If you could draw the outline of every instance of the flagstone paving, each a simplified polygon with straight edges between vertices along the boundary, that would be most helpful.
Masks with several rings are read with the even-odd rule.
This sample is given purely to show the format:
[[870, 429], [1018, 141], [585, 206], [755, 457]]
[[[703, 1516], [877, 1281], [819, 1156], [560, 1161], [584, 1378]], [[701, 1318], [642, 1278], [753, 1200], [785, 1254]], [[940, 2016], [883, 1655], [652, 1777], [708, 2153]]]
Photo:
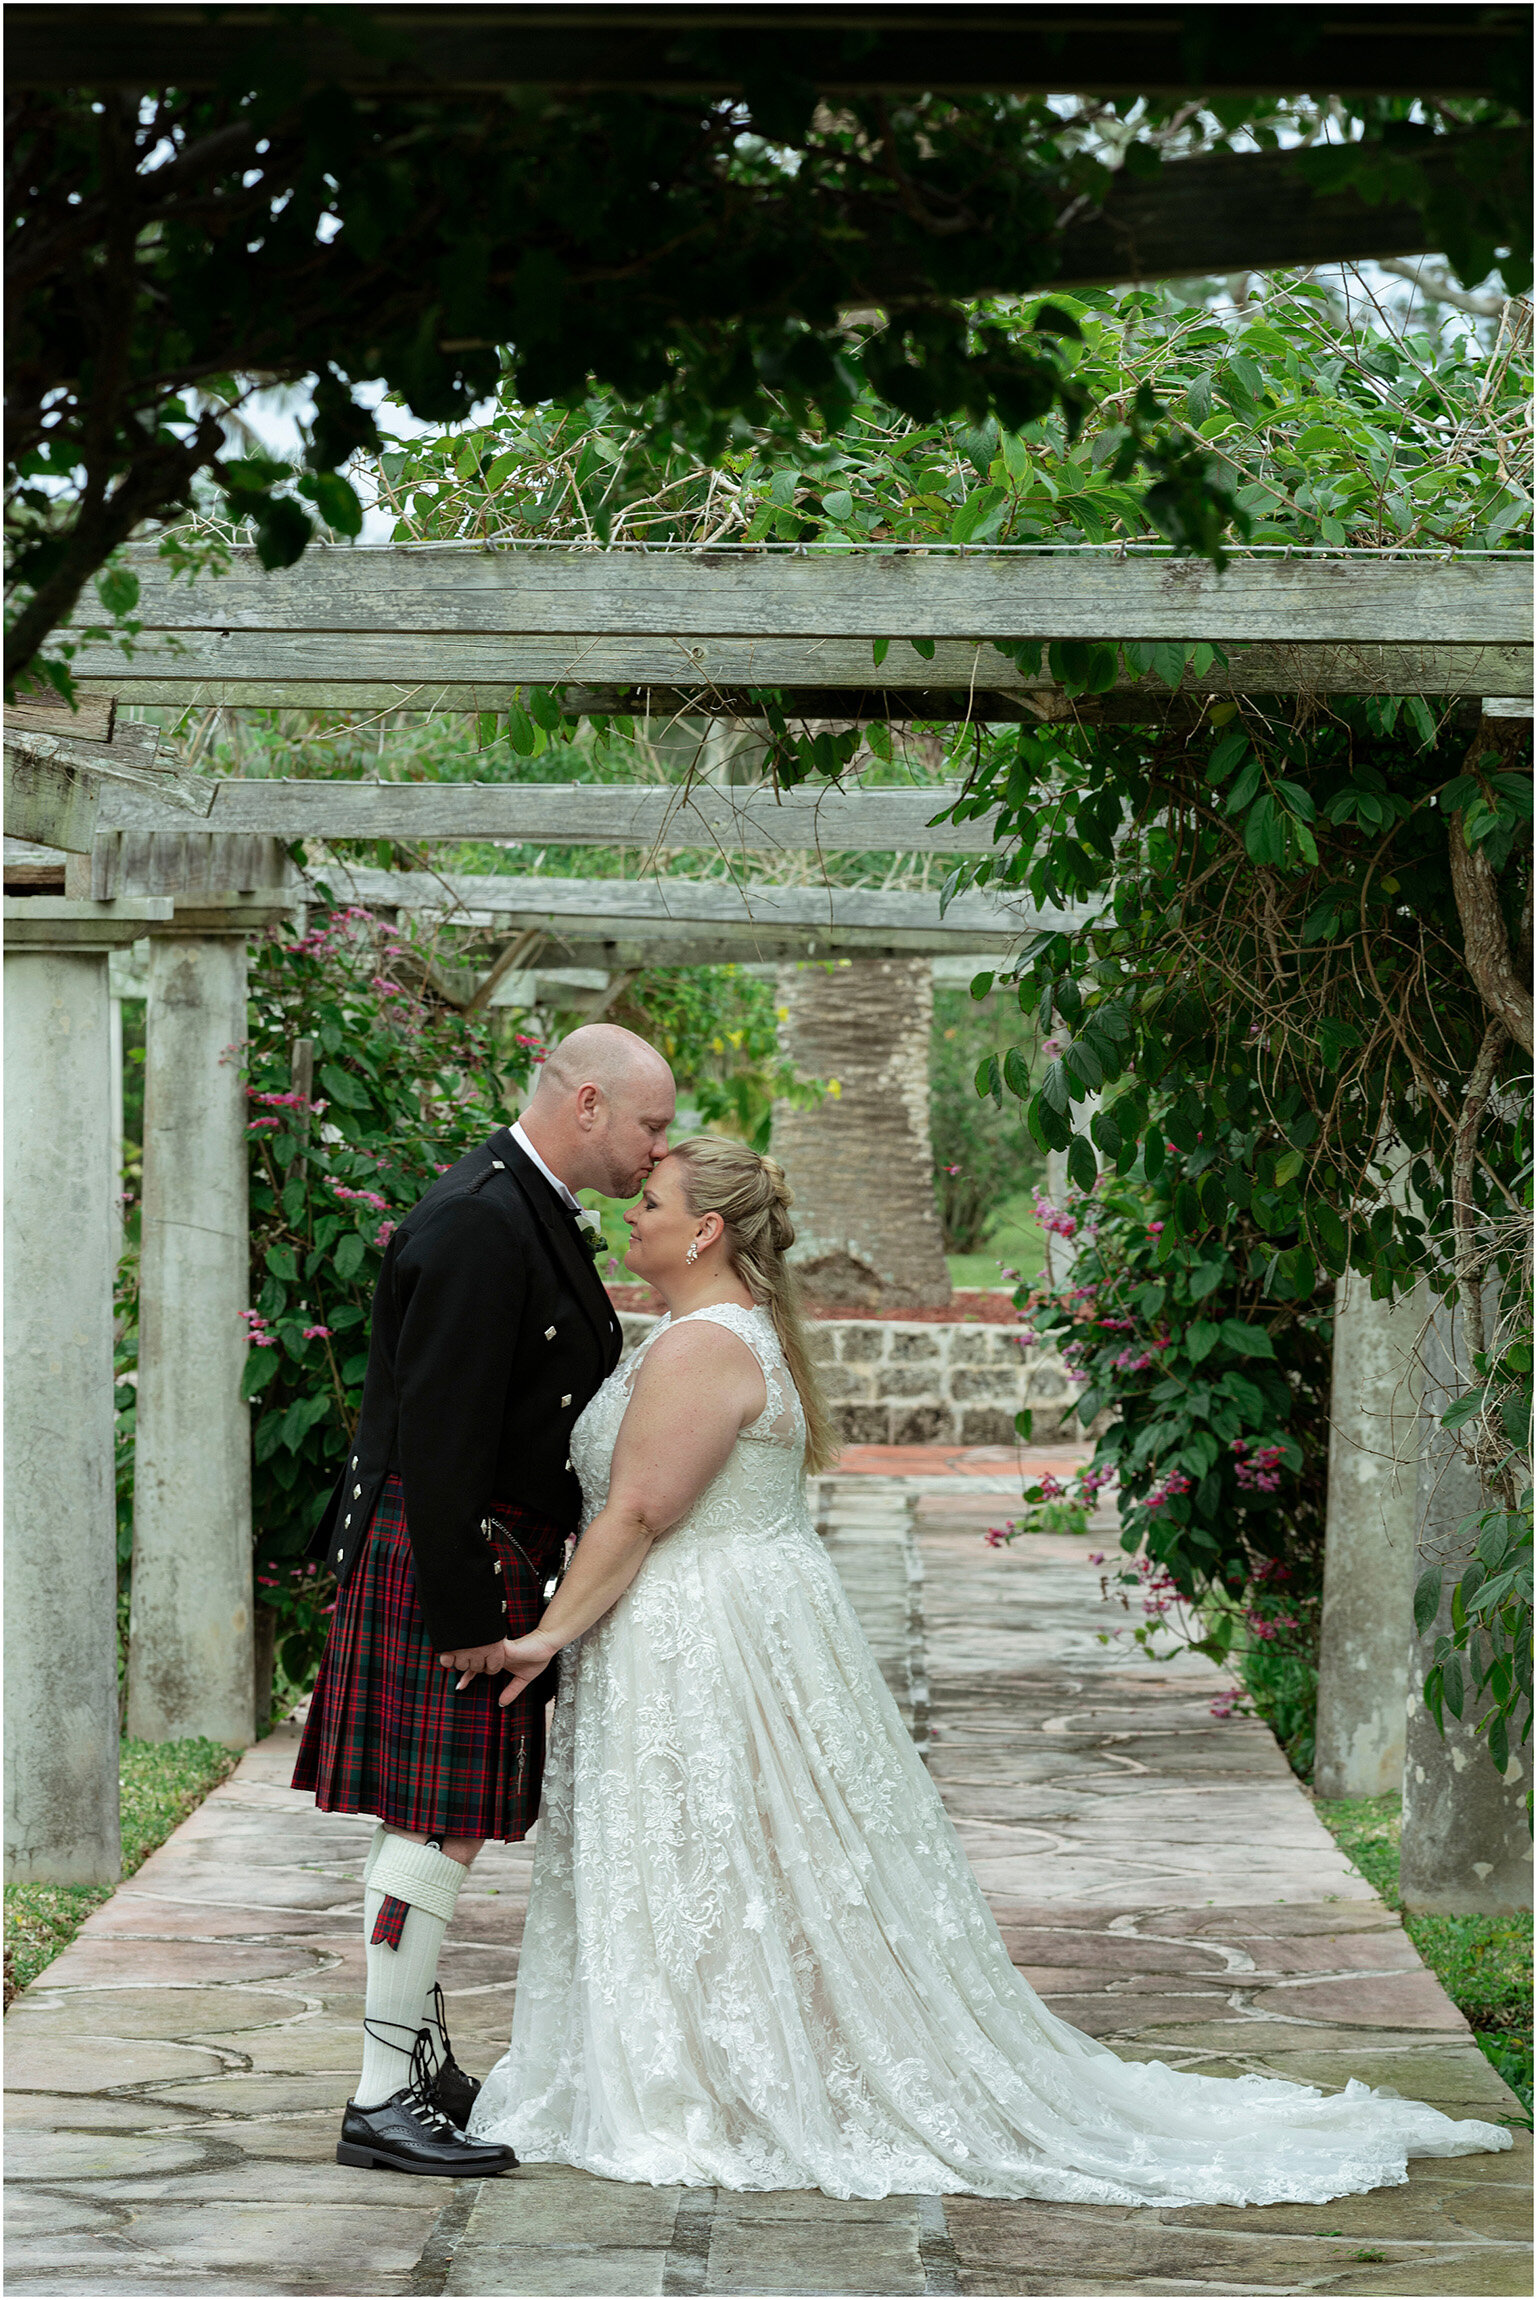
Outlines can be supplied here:
[[[1319, 2208], [1114, 2210], [948, 2198], [842, 2203], [813, 2192], [752, 2196], [628, 2187], [549, 2166], [454, 2186], [336, 2167], [336, 2122], [355, 2075], [363, 1980], [358, 1879], [370, 1824], [319, 1814], [286, 1787], [295, 1734], [290, 1727], [264, 1742], [89, 1923], [7, 2017], [8, 2290], [27, 2295], [313, 2294], [1529, 2294], [1530, 2140], [1520, 2132], [1513, 2153], [1412, 2166], [1409, 2185]], [[1104, 1603], [1081, 1543], [1033, 1538], [994, 1552], [978, 1536], [1014, 1478], [931, 1463], [924, 1474], [841, 1476], [818, 1487], [825, 1536], [1021, 1968], [1055, 2009], [1126, 2055], [1218, 2073], [1263, 2070], [1333, 2087], [1354, 2073], [1458, 2113], [1497, 2119], [1520, 2112], [1396, 1922], [1337, 1852], [1263, 1726], [1209, 1715], [1221, 1678], [1198, 1658], [1157, 1668], [1100, 1636], [1126, 1619]], [[464, 1892], [442, 1967], [456, 2043], [467, 2066], [484, 2069], [506, 2040], [532, 1848], [486, 1853]]]

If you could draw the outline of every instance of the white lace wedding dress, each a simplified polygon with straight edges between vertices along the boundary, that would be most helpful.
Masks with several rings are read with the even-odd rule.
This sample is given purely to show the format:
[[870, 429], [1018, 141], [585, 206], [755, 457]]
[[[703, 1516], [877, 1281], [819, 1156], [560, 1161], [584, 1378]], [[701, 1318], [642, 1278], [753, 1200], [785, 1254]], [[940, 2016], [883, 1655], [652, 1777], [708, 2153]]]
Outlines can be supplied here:
[[[765, 1313], [722, 1306], [698, 1311], [748, 1342], [765, 1374], [769, 1403], [688, 1515], [656, 1546], [616, 1607], [564, 1653], [509, 2052], [489, 2075], [470, 2123], [476, 2138], [510, 2142], [524, 2161], [565, 2163], [625, 2181], [772, 2190], [816, 2187], [835, 2197], [949, 2193], [1126, 2204], [1317, 2202], [1406, 2180], [1405, 2159], [1506, 2149], [1511, 2134], [1352, 2084], [1337, 2096], [1254, 2075], [1227, 2081], [1126, 2062], [1051, 2014], [1017, 1972], [805, 1509], [801, 1409]], [[589, 1523], [601, 1505], [634, 1370], [656, 1334], [608, 1379], [577, 1423], [572, 1448]]]

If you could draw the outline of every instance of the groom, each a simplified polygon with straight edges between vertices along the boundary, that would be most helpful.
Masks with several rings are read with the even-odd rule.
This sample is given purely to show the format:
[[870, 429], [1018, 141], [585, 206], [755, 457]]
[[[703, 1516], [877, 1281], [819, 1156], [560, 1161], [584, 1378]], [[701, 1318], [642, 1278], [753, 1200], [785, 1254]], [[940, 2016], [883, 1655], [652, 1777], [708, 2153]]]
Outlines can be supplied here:
[[379, 1821], [364, 1872], [366, 1992], [362, 2075], [344, 2118], [338, 2162], [450, 2177], [500, 2170], [511, 2152], [467, 2141], [462, 2129], [477, 2089], [452, 2060], [436, 1983], [438, 1955], [465, 1874], [484, 1838], [522, 1839], [538, 1813], [548, 1686], [540, 1682], [502, 1710], [497, 1677], [480, 1673], [461, 1695], [436, 1658], [452, 1650], [485, 1667], [503, 1640], [533, 1627], [581, 1504], [568, 1453], [573, 1423], [619, 1358], [620, 1327], [598, 1277], [575, 1191], [631, 1197], [665, 1153], [676, 1098], [670, 1068], [641, 1038], [602, 1023], [577, 1030], [547, 1057], [525, 1116], [445, 1172], [392, 1234], [376, 1291], [363, 1404], [348, 1464], [318, 1528], [312, 1551], [334, 1570], [340, 1589], [293, 1779], [323, 1810], [372, 1813]]

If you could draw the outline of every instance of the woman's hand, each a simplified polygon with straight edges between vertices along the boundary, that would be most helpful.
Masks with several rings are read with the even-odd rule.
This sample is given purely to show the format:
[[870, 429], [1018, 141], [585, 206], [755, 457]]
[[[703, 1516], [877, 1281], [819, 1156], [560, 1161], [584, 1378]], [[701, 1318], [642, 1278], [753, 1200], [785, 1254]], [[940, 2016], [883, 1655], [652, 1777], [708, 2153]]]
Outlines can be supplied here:
[[[503, 1664], [512, 1680], [499, 1696], [499, 1706], [506, 1708], [541, 1675], [560, 1649], [559, 1640], [536, 1631], [519, 1639], [503, 1641]], [[467, 1675], [461, 1684], [470, 1681]]]

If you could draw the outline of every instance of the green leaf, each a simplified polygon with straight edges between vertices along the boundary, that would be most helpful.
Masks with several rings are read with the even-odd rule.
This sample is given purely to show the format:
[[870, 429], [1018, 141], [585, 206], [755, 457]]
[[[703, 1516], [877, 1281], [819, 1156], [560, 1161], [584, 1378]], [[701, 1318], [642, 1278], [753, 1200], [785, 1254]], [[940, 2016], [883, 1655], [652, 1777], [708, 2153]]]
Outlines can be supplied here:
[[[1213, 747], [1208, 758], [1206, 771], [1208, 782], [1219, 784], [1244, 757], [1249, 749], [1249, 737], [1245, 730], [1237, 728], [1229, 730]], [[1253, 787], [1257, 788], [1260, 769], [1257, 760], [1254, 764], [1255, 779]]]
[[1070, 1177], [1084, 1193], [1093, 1190], [1098, 1180], [1098, 1167], [1089, 1141], [1082, 1134], [1075, 1134], [1067, 1152], [1067, 1169]]
[[1227, 1264], [1225, 1260], [1203, 1262], [1191, 1272], [1188, 1282], [1188, 1291], [1193, 1302], [1202, 1301], [1211, 1295], [1223, 1281], [1227, 1273]]
[[1200, 1364], [1212, 1351], [1221, 1337], [1222, 1327], [1216, 1322], [1196, 1320], [1185, 1329], [1184, 1344], [1186, 1353], [1193, 1364]]
[[138, 575], [129, 568], [114, 565], [106, 568], [97, 578], [96, 589], [104, 611], [115, 618], [127, 616], [137, 604], [140, 596], [140, 581]]
[[933, 639], [919, 639], [913, 638], [908, 642], [916, 653], [924, 660], [932, 660], [935, 653], [935, 643]]
[[839, 488], [826, 493], [821, 501], [825, 516], [840, 524], [849, 521], [853, 512], [853, 498], [850, 490]]
[[1236, 1355], [1274, 1360], [1274, 1347], [1268, 1332], [1239, 1318], [1229, 1317], [1222, 1321], [1221, 1338], [1224, 1345]]
[[1014, 1415], [1014, 1425], [1018, 1436], [1026, 1443], [1030, 1442], [1033, 1436], [1033, 1409], [1022, 1409]]
[[1230, 818], [1238, 815], [1250, 804], [1259, 788], [1263, 775], [1263, 766], [1259, 760], [1251, 758], [1240, 774], [1225, 802], [1225, 812]]
[[361, 504], [352, 486], [339, 471], [305, 473], [298, 482], [300, 492], [313, 502], [326, 524], [339, 533], [354, 537], [361, 531], [363, 514]]
[[1041, 1091], [1048, 1105], [1063, 1116], [1069, 1111], [1071, 1099], [1067, 1072], [1063, 1062], [1059, 1059], [1049, 1062], [1043, 1075]]
[[331, 1099], [348, 1109], [364, 1110], [370, 1107], [371, 1097], [353, 1075], [332, 1062], [320, 1065], [320, 1080]]
[[290, 1246], [278, 1246], [268, 1247], [264, 1256], [265, 1267], [277, 1278], [290, 1282], [296, 1282], [298, 1274], [296, 1264], [295, 1250]]
[[242, 1370], [240, 1392], [242, 1399], [251, 1400], [269, 1382], [277, 1369], [278, 1359], [276, 1350], [266, 1349], [258, 1350], [253, 1348], [249, 1352]]
[[1285, 842], [1280, 811], [1272, 795], [1266, 791], [1256, 799], [1244, 818], [1244, 847], [1249, 859], [1260, 866], [1277, 866], [1285, 860]]
[[340, 1240], [335, 1250], [333, 1262], [337, 1275], [344, 1283], [350, 1281], [361, 1267], [366, 1253], [365, 1241], [355, 1230], [345, 1234]]
[[886, 658], [891, 642], [886, 637], [872, 641], [872, 654], [874, 666], [879, 668]]
[[1414, 1591], [1413, 1614], [1416, 1633], [1421, 1636], [1426, 1635], [1439, 1614], [1442, 1595], [1442, 1568], [1433, 1565], [1426, 1568], [1419, 1577]]

